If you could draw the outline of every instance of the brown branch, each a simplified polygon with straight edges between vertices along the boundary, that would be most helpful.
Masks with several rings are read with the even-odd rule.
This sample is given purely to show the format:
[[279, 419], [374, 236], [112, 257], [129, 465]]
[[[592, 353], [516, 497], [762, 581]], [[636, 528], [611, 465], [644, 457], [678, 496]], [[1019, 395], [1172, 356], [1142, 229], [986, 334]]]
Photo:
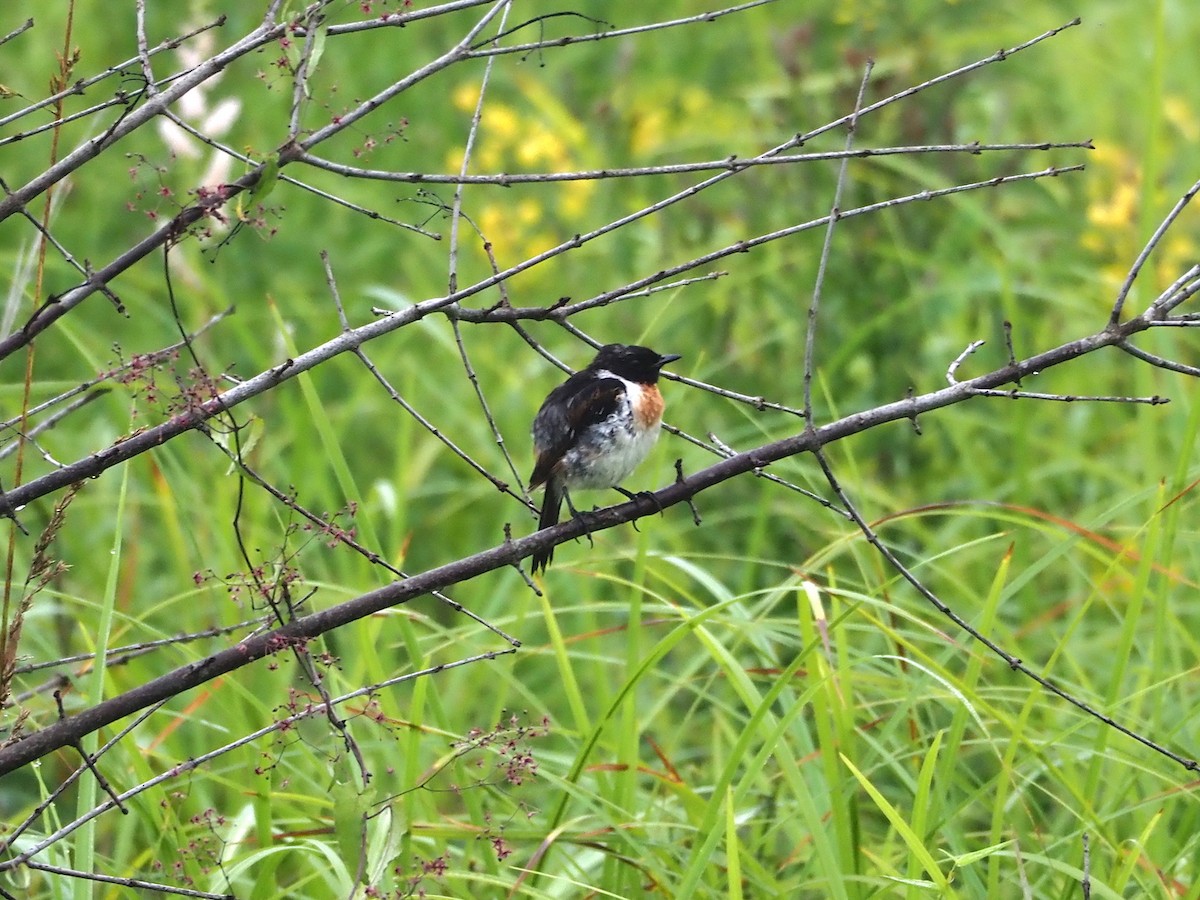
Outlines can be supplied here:
[[[5, 515], [38, 498], [84, 478], [89, 478], [200, 426], [229, 409], [347, 351], [355, 351], [364, 344], [504, 282], [515, 275], [621, 227], [625, 223], [678, 200], [688, 192], [681, 192], [648, 208], [581, 235], [447, 296], [426, 300], [350, 331], [242, 382], [213, 399], [192, 408], [159, 425], [145, 429], [94, 454], [18, 486], [0, 498], [0, 515]], [[515, 309], [506, 305], [482, 309], [458, 309], [454, 315], [471, 323], [556, 319], [608, 302], [684, 272], [827, 223], [828, 216], [742, 241], [642, 279], [588, 301], [561, 307]], [[950, 194], [1077, 171], [1078, 166], [995, 178], [933, 191], [927, 190], [838, 213], [841, 220], [908, 203], [923, 201]], [[0, 359], [9, 342], [0, 341]]]
[[[177, 214], [171, 221], [86, 279], [84, 283], [44, 303], [22, 328], [0, 341], [0, 361], [16, 351], [93, 293], [106, 287], [108, 282], [159, 247], [179, 239], [189, 228], [236, 196], [258, 184], [267, 171], [277, 172], [286, 166], [306, 158], [312, 148], [348, 128], [412, 86], [451, 65], [468, 58], [470, 45], [482, 29], [507, 6], [497, 3], [450, 50], [396, 82], [301, 141], [289, 140], [274, 157], [257, 165], [238, 180], [206, 196]], [[290, 25], [277, 25], [269, 15], [261, 26], [236, 43], [183, 74], [168, 87], [122, 117], [100, 136], [88, 141], [32, 181], [0, 198], [0, 221], [96, 156], [109, 146], [158, 115], [187, 92], [224, 69], [235, 60], [279, 37]], [[933, 86], [1006, 59], [1057, 35], [1080, 22], [1076, 19], [1024, 42], [907, 88], [853, 113], [857, 119], [914, 95]], [[742, 172], [741, 166], [718, 173], [695, 185], [590, 234], [588, 240], [655, 213]], [[826, 132], [849, 123], [851, 116], [843, 116], [759, 154], [754, 160], [775, 158]], [[505, 276], [515, 274], [579, 245], [584, 239], [579, 236], [506, 271]], [[388, 23], [400, 25], [435, 12], [429, 8], [421, 13], [389, 16]], [[476, 6], [479, 0], [446, 6]], [[502, 280], [498, 277], [483, 284], [488, 286]], [[300, 17], [321, 6], [318, 2]]]
[[1152, 327], [1144, 315], [991, 372], [936, 391], [873, 408], [724, 459], [658, 491], [621, 504], [589, 513], [586, 523], [574, 519], [525, 537], [507, 540], [497, 546], [385, 586], [335, 606], [298, 618], [279, 628], [254, 635], [229, 648], [185, 666], [20, 739], [0, 750], [0, 777], [151, 704], [169, 698], [277, 652], [307, 642], [323, 634], [383, 610], [516, 563], [537, 552], [596, 531], [608, 529], [689, 500], [709, 488], [782, 459], [813, 450], [885, 423], [907, 419], [970, 399], [981, 389], [992, 389], [1038, 373], [1106, 347], [1122, 345], [1132, 335]]

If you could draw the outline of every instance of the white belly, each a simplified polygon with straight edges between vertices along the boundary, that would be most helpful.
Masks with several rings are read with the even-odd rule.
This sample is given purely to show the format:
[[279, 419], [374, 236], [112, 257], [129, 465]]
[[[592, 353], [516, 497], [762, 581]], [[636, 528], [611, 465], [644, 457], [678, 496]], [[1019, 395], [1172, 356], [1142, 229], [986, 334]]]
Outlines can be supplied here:
[[656, 422], [652, 427], [641, 429], [634, 427], [629, 400], [637, 398], [642, 390], [638, 384], [626, 381], [626, 397], [618, 409], [606, 421], [590, 427], [577, 446], [567, 453], [563, 460], [567, 488], [599, 489], [617, 486], [644, 460], [656, 442], [660, 432], [660, 423]]

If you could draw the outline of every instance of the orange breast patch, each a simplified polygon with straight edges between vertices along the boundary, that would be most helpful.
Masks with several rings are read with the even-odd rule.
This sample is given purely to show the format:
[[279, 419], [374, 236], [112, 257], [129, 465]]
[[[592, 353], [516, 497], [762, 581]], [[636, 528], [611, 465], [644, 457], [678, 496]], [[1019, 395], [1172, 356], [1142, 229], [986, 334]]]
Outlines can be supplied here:
[[661, 420], [665, 404], [659, 389], [655, 385], [643, 386], [641, 388], [641, 396], [633, 411], [638, 424], [641, 428], [650, 428], [656, 426]]

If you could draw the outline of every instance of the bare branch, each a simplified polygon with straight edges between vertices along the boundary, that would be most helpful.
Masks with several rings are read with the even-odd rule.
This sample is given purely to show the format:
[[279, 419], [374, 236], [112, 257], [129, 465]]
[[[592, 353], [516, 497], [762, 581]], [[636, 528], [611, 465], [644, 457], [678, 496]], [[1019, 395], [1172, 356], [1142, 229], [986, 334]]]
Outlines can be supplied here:
[[[454, 48], [377, 94], [302, 142], [292, 142], [281, 150], [275, 159], [262, 163], [235, 182], [189, 206], [157, 232], [142, 241], [79, 286], [41, 307], [20, 332], [0, 341], [0, 360], [7, 357], [107, 282], [157, 248], [185, 233], [188, 228], [235, 196], [257, 184], [268, 167], [275, 171], [302, 158], [311, 148], [348, 127], [397, 94], [463, 58], [466, 45], [506, 5], [502, 2], [489, 11]], [[206, 79], [234, 60], [278, 36], [277, 28], [264, 26], [187, 73], [174, 84], [117, 122], [106, 134], [87, 143], [28, 184], [0, 200], [0, 221], [31, 198], [155, 115], [188, 90]], [[756, 159], [776, 157], [816, 136], [946, 80], [1002, 60], [1012, 54], [1028, 48], [1078, 23], [1078, 19], [1026, 42], [907, 89], [793, 139], [759, 155]], [[732, 170], [721, 173], [587, 235], [579, 236], [506, 271], [507, 278], [602, 234], [659, 211], [719, 183], [741, 170]], [[480, 290], [502, 279], [497, 276], [481, 284]], [[1054, 173], [1073, 170], [1069, 166]]]
[[293, 75], [293, 91], [288, 130], [289, 140], [294, 142], [299, 139], [303, 106], [309, 95], [310, 64], [317, 49], [318, 42], [324, 38], [321, 32], [324, 27], [323, 7], [329, 3], [311, 6], [305, 16], [305, 27], [304, 42], [299, 62]]
[[815, 455], [825, 474], [828, 481], [866, 539], [905, 580], [942, 614], [971, 637], [1004, 661], [1010, 668], [1021, 673], [1055, 695], [1108, 726], [1191, 771], [1200, 770], [1200, 762], [1181, 755], [1118, 722], [1109, 716], [1065, 690], [1011, 654], [960, 616], [917, 577], [878, 536], [852, 503], [833, 473], [823, 452], [818, 448]]
[[[90, 392], [68, 404], [23, 434], [24, 440], [28, 442], [35, 442], [37, 437], [56, 426], [60, 422], [67, 417], [108, 393], [110, 389], [106, 388]], [[7, 457], [17, 450], [20, 445], [12, 442], [0, 447], [0, 459]], [[43, 451], [42, 456], [56, 466], [62, 465], [55, 461]], [[10, 423], [5, 423], [4, 427], [13, 427]]]
[[1200, 190], [1200, 180], [1188, 189], [1158, 226], [1132, 265], [1119, 291], [1110, 316], [1110, 321], [1113, 325], [1119, 321], [1124, 304], [1135, 280], [1149, 257], [1173, 223]]
[[[7, 509], [0, 505], [0, 513], [9, 512], [82, 478], [92, 477], [194, 428], [250, 398], [264, 392], [344, 352], [353, 351], [370, 340], [407, 325], [481, 291], [562, 252], [578, 246], [615, 226], [580, 236], [451, 295], [424, 301], [341, 335], [234, 386], [212, 400], [199, 404], [162, 424], [141, 431], [105, 449], [10, 490], [2, 500], [9, 504]], [[618, 292], [623, 293], [735, 253], [747, 252], [751, 247], [820, 225], [829, 217], [823, 218], [738, 244], [642, 280]], [[840, 214], [843, 218], [930, 197], [1040, 177], [1052, 176], [1075, 169], [1054, 169], [1014, 176], [1002, 176], [982, 182], [885, 201]], [[539, 319], [554, 318], [543, 309], [535, 309], [523, 316], [511, 309], [495, 308], [488, 310], [460, 310], [458, 314], [465, 321], [512, 321], [522, 318]], [[1138, 318], [1132, 334], [1150, 327], [1146, 321]], [[1118, 343], [1120, 330], [1105, 345]], [[0, 340], [0, 356], [10, 343]]]
[[[572, 36], [518, 45], [502, 46], [497, 43], [499, 39], [536, 22], [541, 22], [546, 17], [540, 17], [514, 27], [507, 32], [502, 32], [475, 48], [472, 56], [493, 56], [502, 54], [521, 53], [529, 54], [541, 50], [567, 46], [571, 44], [612, 39], [694, 24], [713, 22], [722, 17], [778, 1], [774, 0], [752, 0], [746, 3], [688, 17], [652, 23], [621, 29], [610, 29], [586, 35]], [[493, 45], [484, 49], [487, 43]]]
[[[688, 500], [720, 483], [788, 457], [819, 449], [835, 441], [891, 421], [907, 419], [967, 400], [981, 389], [990, 389], [1033, 375], [1107, 347], [1120, 346], [1131, 336], [1150, 327], [1147, 319], [1140, 316], [977, 377], [936, 391], [869, 409], [732, 456], [646, 496], [589, 513], [586, 522], [574, 519], [393, 583], [337, 605], [294, 619], [279, 628], [252, 636], [227, 649], [162, 676], [25, 737], [0, 750], [0, 776], [134, 712], [244, 666], [298, 642], [304, 642], [375, 613], [515, 563], [541, 550], [649, 515]], [[35, 481], [9, 491], [10, 502], [25, 502], [22, 492]], [[147, 433], [129, 438], [125, 445], [143, 440]], [[50, 477], [61, 477], [65, 469], [39, 480], [44, 484]], [[277, 379], [281, 372], [258, 376]], [[109, 449], [111, 457], [125, 444]], [[91, 457], [102, 464], [106, 457]]]
[[[374, 220], [381, 221], [434, 240], [441, 240], [441, 235], [392, 218], [321, 189], [281, 172], [278, 177], [280, 181], [322, 198]], [[246, 165], [255, 166], [261, 162], [201, 132], [190, 123], [170, 110], [165, 110], [164, 116], [198, 140], [210, 147]]]
[[267, 43], [276, 36], [273, 30], [260, 27], [225, 50], [208, 59], [140, 106], [134, 109], [99, 136], [86, 141], [40, 175], [0, 199], [0, 222], [19, 208], [88, 162], [100, 155], [104, 150], [147, 122], [192, 89], [225, 68], [229, 63]]
[[1081, 402], [1142, 404], [1147, 405], [1159, 405], [1170, 403], [1170, 399], [1155, 395], [1148, 397], [1105, 395], [1078, 395], [1032, 392], [1013, 389], [1011, 390], [980, 390], [975, 392], [977, 396], [994, 397], [1014, 400], [1025, 399], [1070, 403]]
[[156, 92], [155, 81], [147, 37], [145, 15], [146, 17], [145, 0], [136, 0], [135, 8], [136, 12], [136, 35], [139, 60], [141, 65], [147, 96], [152, 96]]
[[[808, 309], [803, 368], [803, 416], [811, 427], [813, 418], [812, 395], [811, 389], [815, 360], [815, 343], [821, 294], [836, 225], [840, 217], [840, 200], [848, 173], [848, 158], [843, 158], [836, 179], [833, 198], [822, 245], [814, 287]], [[862, 103], [874, 64], [873, 60], [867, 59], [852, 115], [848, 124], [845, 145], [846, 152], [852, 148], [857, 129]]]
[[55, 875], [95, 882], [101, 884], [109, 884], [182, 897], [199, 898], [203, 900], [236, 900], [236, 895], [229, 893], [218, 894], [199, 890], [157, 883], [134, 878], [124, 878], [77, 870], [62, 866], [52, 865], [29, 860], [23, 863], [29, 868]]
[[983, 340], [977, 340], [968, 345], [951, 363], [946, 372], [946, 381], [952, 386], [959, 383], [956, 374], [958, 369], [965, 361], [969, 356], [973, 354], [987, 342]]
[[23, 23], [2, 37], [0, 37], [0, 47], [34, 27], [34, 20], [31, 16]]
[[1180, 374], [1200, 378], [1200, 367], [1179, 363], [1145, 351], [1125, 341], [1120, 341], [1117, 345], [1124, 351], [1134, 357], [1157, 367]]
[[1200, 290], [1200, 265], [1194, 265], [1185, 272], [1157, 298], [1151, 304], [1149, 312], [1151, 316], [1165, 316]]
[[[95, 76], [77, 81], [70, 86], [46, 97], [20, 110], [0, 118], [0, 128], [72, 95], [83, 95], [87, 89], [114, 75], [123, 74], [130, 67], [139, 62], [141, 54], [111, 66]], [[165, 41], [147, 51], [147, 55], [152, 57], [164, 51], [176, 48], [186, 41], [210, 29], [222, 27], [225, 23], [226, 17], [222, 16], [217, 19], [176, 37]], [[89, 114], [103, 108], [124, 104], [127, 99], [121, 93], [118, 96], [91, 110]], [[70, 119], [58, 119], [37, 130], [53, 128], [64, 123]], [[0, 142], [1, 146], [12, 138]], [[25, 132], [24, 136], [36, 132]], [[32, 25], [32, 19], [27, 24]]]
[[[462, 308], [456, 313], [462, 320], [479, 323], [497, 321], [511, 322], [524, 319], [562, 322], [579, 312], [604, 306], [626, 296], [635, 296], [645, 288], [680, 274], [729, 257], [749, 252], [759, 246], [828, 224], [830, 217], [826, 215], [806, 222], [740, 241], [608, 291], [589, 299], [575, 303], [560, 302], [548, 307], [521, 308], [500, 306], [483, 309]], [[1050, 167], [1034, 172], [1002, 176], [941, 189], [927, 190], [838, 212], [838, 217], [843, 220], [871, 214], [887, 208], [936, 199], [948, 195], [1081, 171], [1083, 166]], [[500, 280], [505, 280], [534, 265], [617, 229], [624, 223], [667, 204], [666, 200], [652, 207], [575, 238], [479, 283], [481, 290]]]
[[[297, 713], [283, 718], [207, 753], [193, 757], [146, 781], [117, 795], [117, 801], [127, 801], [157, 786], [185, 775], [218, 758], [267, 735], [287, 729], [306, 719], [327, 714], [323, 703], [311, 703]], [[332, 705], [340, 705], [350, 700], [375, 693], [384, 688], [484, 661], [491, 660], [517, 652], [514, 648], [476, 654], [457, 660], [406, 673], [376, 684], [361, 687], [331, 700]], [[31, 859], [93, 819], [116, 807], [111, 798], [60, 827], [20, 853], [0, 862], [0, 871], [11, 870]], [[156, 704], [145, 711], [109, 741], [96, 757], [115, 744], [162, 706]], [[5, 841], [0, 841], [0, 849], [11, 847], [13, 839], [28, 825], [28, 821], [13, 834], [7, 835]], [[67, 781], [68, 786], [82, 770], [82, 766]], [[39, 808], [38, 814], [50, 805], [47, 800]]]
[[349, 178], [418, 184], [474, 184], [506, 187], [518, 184], [541, 184], [714, 171], [735, 173], [752, 168], [824, 161], [910, 155], [960, 153], [978, 155], [984, 152], [1034, 152], [1055, 149], [1094, 149], [1093, 141], [997, 144], [983, 144], [976, 142], [966, 144], [918, 145], [785, 154], [771, 157], [746, 158], [730, 157], [725, 159], [649, 166], [584, 170], [572, 172], [507, 173], [473, 175], [426, 173], [368, 169], [328, 160], [306, 153], [298, 161], [316, 168]]

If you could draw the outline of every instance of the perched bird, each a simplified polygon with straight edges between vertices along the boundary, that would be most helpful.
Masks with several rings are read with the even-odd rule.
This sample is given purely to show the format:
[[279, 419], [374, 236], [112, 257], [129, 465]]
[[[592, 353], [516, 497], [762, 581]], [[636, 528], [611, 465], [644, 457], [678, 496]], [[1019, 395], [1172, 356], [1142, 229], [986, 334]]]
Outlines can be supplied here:
[[[662, 355], [643, 346], [611, 344], [602, 347], [589, 365], [566, 380], [548, 395], [533, 421], [532, 434], [537, 459], [530, 480], [530, 490], [545, 485], [545, 494], [539, 520], [539, 530], [557, 524], [564, 499], [575, 516], [569, 490], [615, 488], [631, 498], [619, 485], [647, 455], [659, 435], [664, 403], [657, 385], [661, 367], [682, 357], [675, 354]], [[553, 556], [552, 548], [533, 554], [532, 572], [544, 571]]]

